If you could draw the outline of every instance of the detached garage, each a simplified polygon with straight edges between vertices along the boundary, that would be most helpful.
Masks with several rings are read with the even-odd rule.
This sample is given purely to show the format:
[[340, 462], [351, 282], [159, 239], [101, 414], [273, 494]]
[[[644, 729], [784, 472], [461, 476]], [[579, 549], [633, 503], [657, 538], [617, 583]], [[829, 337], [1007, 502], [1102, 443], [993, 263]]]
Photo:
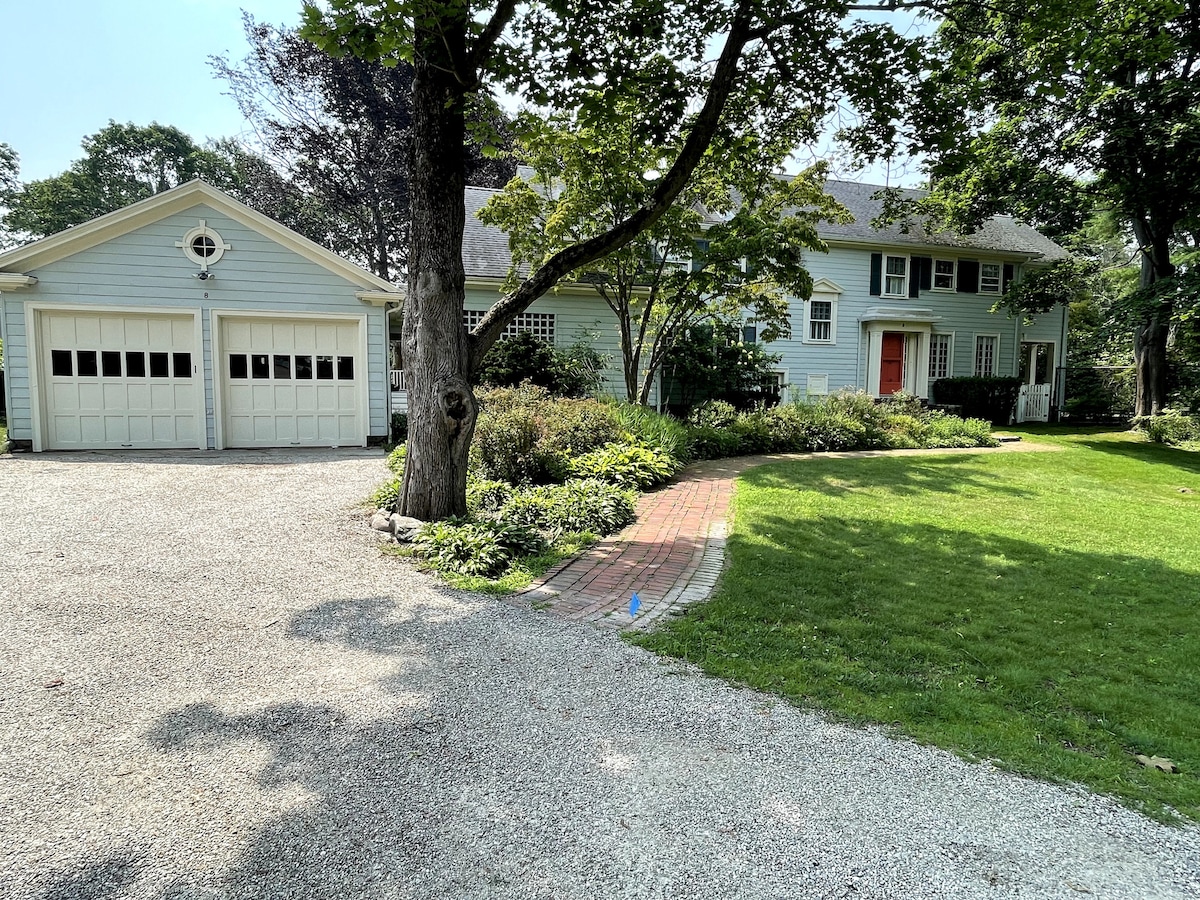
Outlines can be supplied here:
[[0, 255], [0, 334], [4, 348], [9, 435], [16, 449], [40, 450], [361, 446], [388, 436], [387, 309], [402, 299], [395, 287], [197, 180], [59, 234]]

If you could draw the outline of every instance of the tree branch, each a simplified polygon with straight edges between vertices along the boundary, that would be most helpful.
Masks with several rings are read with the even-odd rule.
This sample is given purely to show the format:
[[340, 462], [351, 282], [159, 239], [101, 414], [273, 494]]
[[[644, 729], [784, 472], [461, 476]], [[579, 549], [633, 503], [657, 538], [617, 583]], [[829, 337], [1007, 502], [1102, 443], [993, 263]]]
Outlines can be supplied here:
[[737, 81], [737, 70], [742, 53], [752, 34], [752, 9], [755, 4], [749, 0], [739, 0], [725, 44], [716, 65], [705, 100], [672, 167], [660, 181], [647, 201], [627, 218], [602, 234], [559, 251], [515, 289], [492, 306], [472, 332], [472, 371], [477, 369], [484, 355], [500, 336], [506, 326], [569, 273], [614, 251], [657, 222], [668, 210], [682, 191], [711, 143], [728, 99]]
[[499, 38], [515, 13], [517, 5], [517, 0], [500, 0], [492, 16], [479, 36], [471, 53], [471, 61], [474, 72], [477, 73], [487, 68], [487, 62]]

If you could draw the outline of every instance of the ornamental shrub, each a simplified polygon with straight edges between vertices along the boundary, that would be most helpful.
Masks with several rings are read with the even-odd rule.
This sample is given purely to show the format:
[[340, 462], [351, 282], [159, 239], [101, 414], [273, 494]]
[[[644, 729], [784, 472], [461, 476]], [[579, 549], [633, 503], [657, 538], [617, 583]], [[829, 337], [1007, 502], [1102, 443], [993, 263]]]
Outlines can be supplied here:
[[597, 478], [606, 482], [640, 490], [646, 490], [668, 480], [682, 466], [674, 457], [653, 448], [632, 444], [613, 443], [599, 449], [575, 458], [568, 463], [572, 474], [581, 478]]
[[689, 451], [689, 436], [687, 427], [672, 416], [659, 413], [651, 408], [636, 404], [622, 403], [611, 406], [611, 412], [616, 422], [624, 433], [624, 441], [653, 448], [678, 460], [687, 460]]
[[931, 448], [996, 447], [999, 443], [991, 433], [991, 423], [984, 419], [976, 418], [966, 419], [936, 411], [928, 412], [921, 446]]
[[601, 536], [612, 534], [631, 523], [635, 519], [636, 492], [595, 479], [569, 480], [561, 485], [545, 486], [514, 491], [494, 517], [505, 524], [522, 525], [549, 533], [569, 533], [588, 532]]
[[542, 484], [560, 480], [564, 465], [560, 453], [543, 439], [542, 425], [534, 407], [512, 405], [495, 412], [489, 410], [477, 420], [474, 446], [480, 474], [485, 478], [496, 479], [514, 484]]
[[512, 485], [506, 482], [472, 477], [469, 472], [466, 493], [466, 498], [468, 510], [473, 516], [486, 517], [491, 517], [501, 509], [514, 493], [514, 489]]
[[567, 460], [570, 456], [588, 452], [617, 440], [622, 432], [610, 404], [591, 399], [555, 399], [544, 389], [527, 383], [517, 387], [494, 389], [480, 393], [481, 410], [472, 451], [474, 463], [482, 477], [507, 481], [513, 484], [541, 484], [561, 482], [570, 474]]
[[1001, 376], [959, 376], [939, 379], [932, 384], [933, 400], [939, 404], [960, 406], [963, 418], [983, 418], [1000, 425], [1007, 424], [1013, 414], [1021, 385], [1021, 379], [1017, 377]]
[[1135, 426], [1144, 431], [1150, 441], [1161, 444], [1180, 445], [1200, 441], [1200, 416], [1183, 415], [1176, 412], [1168, 412], [1157, 416], [1143, 417], [1135, 420]]
[[451, 521], [427, 523], [419, 530], [412, 544], [413, 553], [443, 572], [492, 578], [501, 575], [515, 559], [545, 552], [547, 544], [540, 534], [522, 527], [486, 520], [467, 522]]
[[737, 435], [727, 428], [721, 428], [705, 425], [689, 427], [689, 457], [696, 460], [725, 458], [741, 454], [740, 441]]

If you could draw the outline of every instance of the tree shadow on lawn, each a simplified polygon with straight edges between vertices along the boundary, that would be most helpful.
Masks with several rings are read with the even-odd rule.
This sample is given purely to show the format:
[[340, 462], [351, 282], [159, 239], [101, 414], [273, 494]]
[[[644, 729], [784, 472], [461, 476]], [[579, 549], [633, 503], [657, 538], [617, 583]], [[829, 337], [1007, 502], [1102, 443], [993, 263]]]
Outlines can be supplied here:
[[[1072, 443], [1078, 446], [1148, 464], [1170, 466], [1193, 475], [1200, 475], [1200, 452], [1155, 443], [1131, 440], [1105, 441], [1080, 440]], [[1188, 485], [1200, 494], [1200, 483]]]
[[[916, 738], [983, 758], [993, 758], [1018, 771], [1082, 782], [1153, 811], [1161, 804], [1173, 805], [1200, 819], [1200, 675], [1195, 665], [1200, 627], [1197, 573], [1171, 568], [1154, 559], [1060, 548], [1002, 536], [872, 519], [779, 516], [755, 512], [730, 536], [728, 568], [715, 599], [643, 643], [702, 664], [708, 671], [859, 719], [895, 724]], [[1171, 757], [1184, 774], [1168, 776], [1142, 768], [1132, 756], [1138, 753]]]
[[801, 461], [773, 463], [752, 469], [741, 475], [740, 482], [756, 487], [790, 490], [813, 490], [835, 496], [861, 491], [884, 492], [900, 496], [931, 493], [957, 495], [986, 492], [1019, 498], [1033, 495], [1016, 483], [1011, 473], [992, 471], [979, 456], [963, 454], [943, 456], [900, 456], [847, 459], [812, 458]]

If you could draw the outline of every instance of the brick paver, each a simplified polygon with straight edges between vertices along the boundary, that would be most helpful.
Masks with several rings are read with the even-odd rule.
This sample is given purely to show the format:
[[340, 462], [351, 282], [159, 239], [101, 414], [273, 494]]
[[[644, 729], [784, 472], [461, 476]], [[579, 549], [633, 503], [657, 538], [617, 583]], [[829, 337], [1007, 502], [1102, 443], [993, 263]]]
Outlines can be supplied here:
[[[912, 455], [1054, 449], [1027, 443], [1010, 443], [996, 449], [865, 451], [817, 454], [785, 454], [706, 461], [687, 467], [675, 481], [639, 499], [636, 521], [620, 533], [599, 542], [583, 554], [561, 562], [514, 599], [525, 602], [565, 618], [620, 629], [645, 629], [711, 594], [723, 567], [728, 514], [736, 477], [744, 470], [770, 462], [814, 457], [859, 458], [887, 455]], [[636, 616], [629, 616], [630, 597], [636, 592], [641, 603]]]

